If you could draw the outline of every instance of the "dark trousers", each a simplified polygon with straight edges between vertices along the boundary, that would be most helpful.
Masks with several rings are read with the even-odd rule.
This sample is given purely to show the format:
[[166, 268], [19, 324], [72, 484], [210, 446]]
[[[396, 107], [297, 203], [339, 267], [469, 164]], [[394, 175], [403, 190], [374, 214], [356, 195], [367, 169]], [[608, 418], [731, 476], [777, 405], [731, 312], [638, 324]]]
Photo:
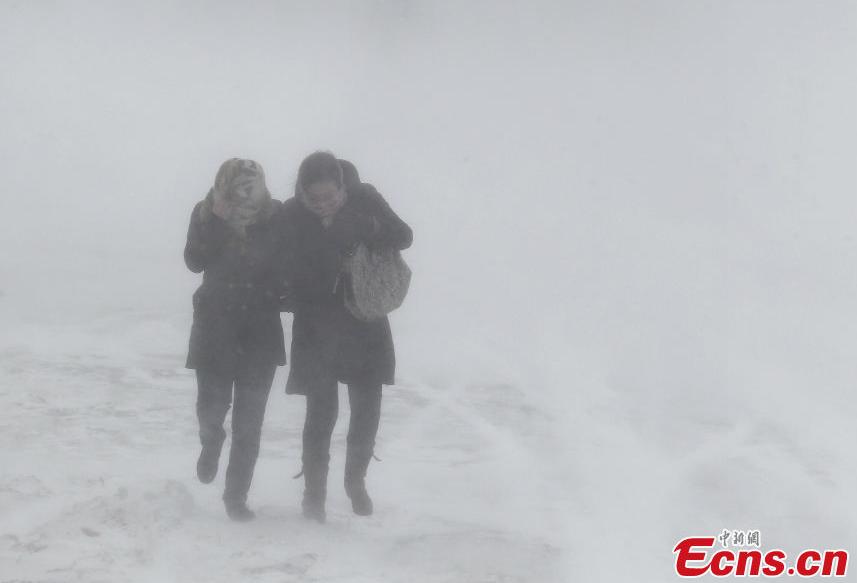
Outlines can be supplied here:
[[[331, 437], [338, 415], [338, 382], [329, 381], [321, 385], [317, 385], [307, 396], [306, 418], [303, 433], [303, 462], [305, 470], [317, 467], [327, 467], [330, 457], [329, 453]], [[349, 461], [362, 467], [363, 474], [373, 454], [380, 417], [382, 388], [380, 384], [348, 384], [348, 393], [351, 412], [347, 440]]]
[[232, 403], [234, 386], [234, 406], [232, 416], [232, 441], [223, 497], [225, 501], [246, 502], [247, 497], [259, 451], [262, 426], [268, 397], [276, 370], [276, 365], [242, 367], [237, 374], [232, 375], [197, 369], [198, 396], [196, 409], [199, 422], [199, 434], [202, 447], [215, 448], [219, 453], [226, 436], [223, 426], [226, 415]]

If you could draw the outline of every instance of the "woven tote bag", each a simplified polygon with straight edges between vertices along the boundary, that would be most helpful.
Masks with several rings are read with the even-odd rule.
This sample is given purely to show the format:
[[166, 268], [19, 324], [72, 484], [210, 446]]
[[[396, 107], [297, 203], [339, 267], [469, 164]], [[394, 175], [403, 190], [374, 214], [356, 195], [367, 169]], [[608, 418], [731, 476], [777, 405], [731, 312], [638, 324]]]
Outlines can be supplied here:
[[358, 320], [369, 321], [380, 319], [401, 306], [408, 291], [412, 273], [399, 251], [391, 248], [370, 249], [364, 244], [359, 244], [352, 255], [346, 260], [345, 271], [350, 274], [351, 286], [350, 293], [345, 293], [345, 306]]

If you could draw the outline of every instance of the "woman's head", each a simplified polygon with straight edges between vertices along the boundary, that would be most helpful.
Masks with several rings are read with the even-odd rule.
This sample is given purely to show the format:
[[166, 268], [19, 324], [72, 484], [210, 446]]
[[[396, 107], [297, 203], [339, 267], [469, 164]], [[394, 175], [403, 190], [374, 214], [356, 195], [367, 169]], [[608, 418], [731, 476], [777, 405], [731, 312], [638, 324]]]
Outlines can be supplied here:
[[305, 206], [324, 221], [330, 221], [344, 203], [346, 195], [342, 169], [336, 157], [328, 152], [315, 152], [305, 158], [299, 167], [297, 185], [297, 191], [298, 197]]
[[216, 214], [220, 215], [239, 232], [243, 233], [246, 226], [256, 221], [270, 209], [272, 199], [265, 182], [265, 176], [261, 165], [252, 160], [233, 158], [224, 162], [220, 167], [217, 173], [212, 191], [212, 202]]
[[215, 195], [231, 201], [259, 200], [270, 196], [266, 185], [264, 172], [260, 164], [252, 160], [234, 158], [226, 160], [220, 167], [215, 178], [214, 190]]
[[334, 182], [336, 186], [341, 187], [343, 184], [343, 178], [342, 169], [337, 158], [330, 152], [319, 151], [311, 154], [304, 159], [300, 165], [298, 172], [298, 184], [300, 188], [305, 189], [316, 183], [327, 182]]

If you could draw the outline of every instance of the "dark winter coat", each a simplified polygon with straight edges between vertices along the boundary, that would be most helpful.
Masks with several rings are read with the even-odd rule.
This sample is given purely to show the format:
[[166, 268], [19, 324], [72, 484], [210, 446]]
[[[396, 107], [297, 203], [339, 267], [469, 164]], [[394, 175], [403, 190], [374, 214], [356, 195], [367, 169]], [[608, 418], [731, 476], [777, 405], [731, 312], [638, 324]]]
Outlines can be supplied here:
[[283, 365], [286, 361], [279, 301], [282, 288], [281, 272], [277, 270], [275, 260], [280, 247], [280, 234], [273, 219], [281, 210], [282, 204], [276, 200], [264, 219], [247, 227], [246, 237], [241, 237], [220, 218], [204, 208], [205, 201], [196, 204], [191, 216], [184, 256], [188, 268], [195, 273], [203, 272], [203, 282], [193, 295], [193, 319], [186, 367], [194, 369], [204, 369], [234, 375], [240, 366]]
[[412, 244], [412, 230], [395, 213], [372, 185], [359, 183], [355, 172], [349, 177], [348, 166], [344, 165], [348, 198], [328, 228], [296, 198], [286, 201], [279, 218], [284, 238], [282, 257], [286, 263], [294, 314], [291, 353], [291, 365], [287, 388], [288, 393], [304, 395], [333, 378], [342, 382], [366, 385], [394, 384], [395, 354], [389, 322], [387, 317], [367, 323], [354, 318], [344, 306], [344, 294], [348, 288], [348, 281], [341, 271], [343, 258], [361, 241], [370, 246], [381, 246], [405, 249]]

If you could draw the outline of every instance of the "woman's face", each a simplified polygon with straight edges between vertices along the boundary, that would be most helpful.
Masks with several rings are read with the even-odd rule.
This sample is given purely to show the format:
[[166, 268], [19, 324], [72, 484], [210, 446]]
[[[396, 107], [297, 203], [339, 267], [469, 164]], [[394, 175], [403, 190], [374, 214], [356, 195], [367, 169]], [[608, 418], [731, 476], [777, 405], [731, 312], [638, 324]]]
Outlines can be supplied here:
[[340, 188], [335, 181], [329, 180], [318, 182], [309, 185], [305, 190], [306, 194], [309, 201], [321, 204], [326, 204], [337, 200], [340, 193]]
[[327, 216], [338, 208], [339, 204], [344, 197], [344, 189], [332, 180], [327, 180], [309, 184], [304, 190], [304, 199], [305, 203], [310, 210], [322, 216]]

